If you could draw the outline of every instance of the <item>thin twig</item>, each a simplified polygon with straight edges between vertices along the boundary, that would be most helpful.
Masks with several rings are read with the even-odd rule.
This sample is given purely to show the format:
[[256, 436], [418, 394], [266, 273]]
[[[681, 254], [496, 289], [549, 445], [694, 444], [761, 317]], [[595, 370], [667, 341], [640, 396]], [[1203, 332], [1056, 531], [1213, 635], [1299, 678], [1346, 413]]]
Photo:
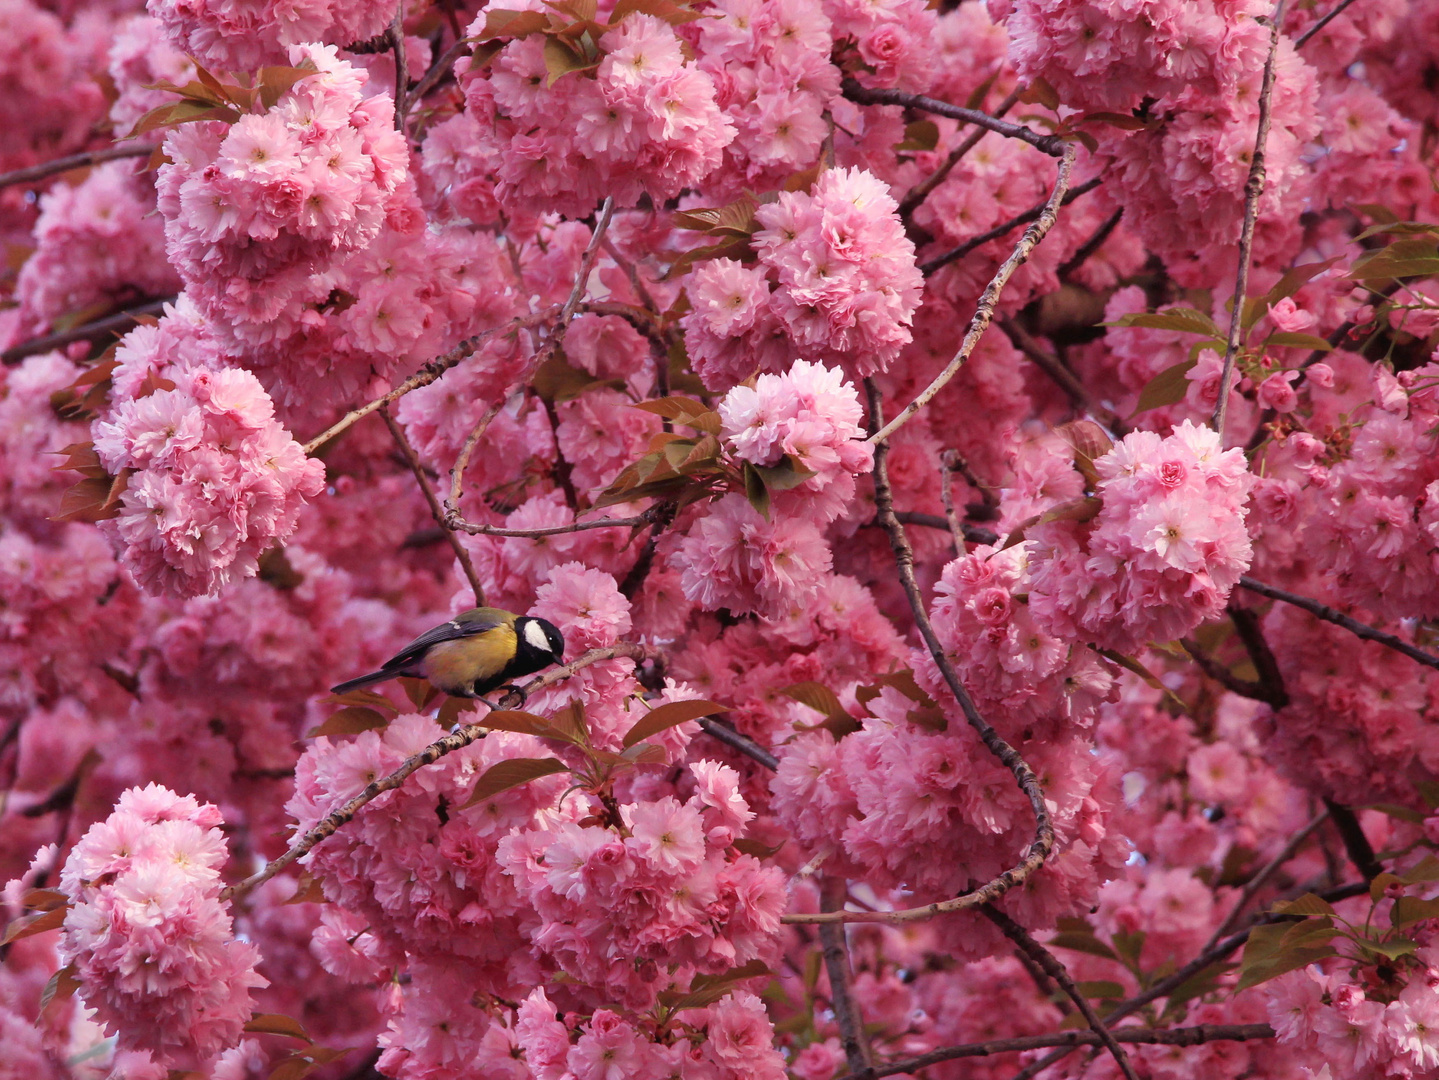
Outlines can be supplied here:
[[941, 498], [946, 522], [957, 554], [964, 555], [968, 552], [963, 529], [955, 508], [953, 493], [953, 474], [955, 470], [956, 451], [946, 450], [941, 456]]
[[20, 343], [0, 353], [0, 361], [7, 366], [12, 366], [31, 356], [63, 348], [76, 341], [96, 341], [112, 334], [118, 336], [137, 325], [142, 318], [163, 315], [164, 305], [175, 302], [176, 297], [168, 297], [85, 324]]
[[1113, 433], [1121, 436], [1128, 432], [1128, 426], [1111, 410], [1093, 400], [1077, 376], [1012, 318], [1002, 317], [997, 321], [1000, 327], [1021, 352], [1063, 390], [1077, 409], [1092, 415]]
[[1221, 663], [1204, 653], [1197, 643], [1190, 639], [1180, 639], [1180, 645], [1206, 675], [1222, 685], [1225, 689], [1242, 697], [1272, 704], [1270, 697], [1261, 683], [1243, 679], [1235, 675]]
[[466, 524], [460, 516], [459, 504], [461, 496], [463, 477], [475, 448], [505, 403], [501, 400], [490, 407], [481, 417], [469, 434], [450, 472], [451, 481], [450, 490], [444, 504], [444, 526], [450, 529], [465, 529]]
[[0, 174], [0, 188], [42, 180], [57, 174], [84, 167], [89, 167], [113, 160], [150, 156], [156, 149], [155, 145], [141, 144], [118, 146], [72, 155], [32, 166]]
[[[283, 854], [270, 862], [259, 872], [222, 891], [221, 900], [242, 897], [303, 856], [353, 818], [367, 804], [385, 792], [396, 789], [415, 771], [484, 737], [489, 731], [480, 723], [474, 723], [461, 728], [434, 742], [409, 758], [390, 774], [369, 783], [361, 792], [327, 815], [301, 837]], [[589, 651], [570, 663], [553, 669], [505, 695], [499, 702], [500, 709], [518, 707], [526, 697], [568, 678], [580, 669], [601, 661], [622, 657], [640, 661], [646, 654], [644, 647], [629, 643], [621, 643], [614, 646]]]
[[403, 22], [406, 0], [399, 0], [396, 10], [388, 30], [389, 42], [394, 56], [395, 70], [394, 125], [397, 131], [404, 132], [408, 110], [407, 90], [409, 81], [406, 54], [406, 46]]
[[407, 95], [407, 108], [413, 108], [414, 104], [422, 100], [450, 70], [459, 57], [471, 48], [471, 42], [462, 38], [452, 45], [434, 62], [426, 73]]
[[698, 722], [703, 730], [708, 734], [754, 760], [772, 772], [778, 769], [779, 761], [773, 754], [727, 724], [710, 717], [701, 717]]
[[1061, 265], [1056, 272], [1056, 276], [1062, 281], [1066, 280], [1103, 246], [1120, 222], [1125, 208], [1121, 206], [1112, 213], [1076, 251], [1072, 256]]
[[[845, 943], [846, 929], [837, 923], [823, 923], [818, 929], [824, 963], [830, 986], [830, 1004], [851, 1075], [862, 1078], [870, 1075], [870, 1055], [864, 1037], [862, 1015], [850, 992], [850, 965]], [[844, 907], [848, 890], [847, 882], [842, 878], [827, 877], [824, 881], [821, 899], [821, 910], [835, 913]]]
[[408, 440], [403, 430], [391, 415], [388, 408], [381, 408], [380, 413], [415, 477], [430, 509], [433, 518], [443, 531], [444, 535], [472, 588], [476, 607], [484, 607], [486, 603], [483, 586], [478, 576], [469, 553], [464, 547], [453, 529], [447, 526], [444, 512], [430, 484], [418, 455]]
[[1297, 853], [1302, 844], [1310, 837], [1329, 816], [1327, 811], [1317, 815], [1291, 837], [1282, 849], [1263, 867], [1251, 877], [1244, 887], [1239, 898], [1228, 915], [1201, 949], [1201, 954], [1208, 952], [1237, 925], [1245, 907], [1276, 872]]
[[446, 522], [454, 528], [472, 535], [488, 535], [521, 538], [537, 538], [567, 534], [601, 528], [641, 528], [652, 523], [652, 517], [648, 513], [626, 518], [606, 518], [583, 522], [577, 521], [564, 525], [526, 529], [515, 529], [471, 523], [462, 519], [452, 519], [447, 517]]
[[600, 209], [597, 221], [588, 244], [582, 256], [580, 266], [572, 290], [561, 311], [555, 335], [555, 345], [563, 336], [569, 323], [582, 299], [614, 211], [614, 198], [607, 195]]
[[1270, 126], [1275, 67], [1285, 0], [1278, 0], [1270, 23], [1270, 43], [1264, 71], [1258, 105], [1258, 118], [1254, 149], [1244, 191], [1244, 214], [1238, 249], [1238, 266], [1233, 297], [1233, 308], [1224, 357], [1218, 399], [1211, 423], [1222, 439], [1235, 361], [1239, 346], [1245, 309], [1254, 234], [1257, 220], [1259, 199], [1263, 192], [1266, 175], [1265, 164], [1265, 150]]
[[[914, 554], [901, 524], [895, 516], [887, 466], [888, 443], [881, 439], [875, 445], [874, 482], [878, 520], [888, 533], [897, 571], [921, 636], [966, 719], [990, 752], [1010, 771], [1030, 803], [1036, 819], [1035, 836], [1020, 862], [979, 888], [955, 898], [914, 908], [895, 911], [843, 911], [784, 915], [783, 923], [868, 922], [894, 925], [931, 918], [935, 915], [974, 908], [995, 900], [1033, 875], [1044, 863], [1056, 842], [1051, 819], [1039, 781], [1022, 757], [984, 720], [955, 670], [934, 631], [914, 574]], [[871, 426], [879, 428], [883, 418], [879, 392], [872, 379], [866, 379]]]
[[1331, 21], [1351, 5], [1356, 0], [1342, 0], [1332, 10], [1322, 17], [1312, 26], [1297, 38], [1293, 43], [1296, 50], [1300, 48], [1309, 40], [1318, 33]]
[[998, 269], [981, 296], [967, 332], [956, 354], [939, 376], [891, 421], [868, 439], [870, 443], [879, 445], [923, 407], [953, 378], [977, 345], [992, 319], [1003, 289], [1014, 273], [1053, 226], [1068, 186], [1076, 151], [1074, 144], [1069, 144], [1058, 166], [1056, 182], [1051, 196], [1034, 222], [1028, 227], [1010, 255]]
[[[1067, 1049], [1102, 1045], [1099, 1036], [1091, 1030], [1072, 1030], [1049, 1034], [1001, 1039], [946, 1048], [872, 1069], [864, 1076], [876, 1079], [913, 1071], [950, 1060], [1032, 1050], [1058, 1046]], [[1274, 1030], [1269, 1024], [1207, 1025], [1177, 1028], [1151, 1028], [1131, 1027], [1119, 1029], [1113, 1033], [1115, 1040], [1122, 1043], [1191, 1046], [1218, 1041], [1243, 1041], [1276, 1037]], [[838, 1080], [861, 1080], [851, 1074]]]
[[418, 372], [387, 393], [351, 411], [329, 428], [304, 445], [305, 454], [310, 454], [364, 417], [415, 390], [432, 383], [472, 354], [487, 341], [496, 335], [510, 333], [542, 323], [555, 314], [555, 307], [548, 307], [540, 311], [515, 318], [501, 325], [481, 332], [463, 341], [448, 352], [425, 363]]
[[1056, 983], [1078, 1010], [1088, 1025], [1111, 1055], [1127, 1080], [1138, 1080], [1132, 1065], [1112, 1034], [1075, 983], [1062, 963], [1026, 931], [1024, 927], [994, 906], [986, 903], [980, 910], [992, 922]]
[[[950, 526], [946, 519], [942, 516], [910, 511], [896, 511], [895, 516], [903, 524], [932, 528], [948, 531]], [[962, 534], [967, 542], [971, 543], [992, 545], [998, 542], [999, 538], [994, 532], [963, 520], [960, 524]]]
[[1353, 810], [1325, 798], [1326, 808], [1339, 833], [1350, 861], [1369, 883], [1385, 870], [1376, 855]]
[[[949, 154], [944, 162], [931, 174], [912, 188], [900, 201], [897, 212], [901, 219], [907, 219], [939, 184], [943, 182], [957, 165], [991, 129], [981, 127], [972, 132]], [[1003, 100], [991, 115], [995, 118], [1002, 118], [1019, 99], [1020, 92], [1017, 88]]]
[[1307, 611], [1319, 618], [1345, 629], [1362, 639], [1373, 641], [1403, 654], [1423, 665], [1439, 670], [1439, 657], [1419, 649], [1396, 636], [1376, 629], [1358, 621], [1330, 606], [1300, 595], [1258, 581], [1248, 576], [1243, 576], [1238, 580], [1241, 587], [1264, 596], [1287, 603]]
[[[1027, 210], [983, 233], [970, 238], [954, 248], [919, 264], [921, 273], [927, 276], [991, 241], [1002, 238], [1021, 225], [1038, 220], [1048, 205], [1048, 200]], [[1061, 205], [1067, 205], [1101, 185], [1103, 178], [1095, 177], [1076, 186], [1063, 197]]]
[[1059, 157], [1065, 153], [1067, 143], [1058, 136], [1041, 134], [1023, 125], [1005, 121], [982, 111], [962, 107], [922, 95], [890, 89], [875, 89], [867, 88], [847, 77], [841, 85], [845, 98], [860, 104], [895, 105], [919, 110], [970, 123], [1010, 138], [1018, 139], [1053, 157]]

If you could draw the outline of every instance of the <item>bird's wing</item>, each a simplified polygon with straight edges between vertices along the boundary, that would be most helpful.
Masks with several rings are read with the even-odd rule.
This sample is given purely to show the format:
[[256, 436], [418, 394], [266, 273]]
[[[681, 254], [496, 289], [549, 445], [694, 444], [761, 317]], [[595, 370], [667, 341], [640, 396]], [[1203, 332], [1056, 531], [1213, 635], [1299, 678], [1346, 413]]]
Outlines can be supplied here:
[[477, 635], [513, 621], [513, 616], [499, 609], [483, 608], [465, 612], [455, 619], [437, 626], [427, 631], [384, 664], [383, 670], [395, 671], [407, 668], [419, 661], [429, 649], [440, 643]]

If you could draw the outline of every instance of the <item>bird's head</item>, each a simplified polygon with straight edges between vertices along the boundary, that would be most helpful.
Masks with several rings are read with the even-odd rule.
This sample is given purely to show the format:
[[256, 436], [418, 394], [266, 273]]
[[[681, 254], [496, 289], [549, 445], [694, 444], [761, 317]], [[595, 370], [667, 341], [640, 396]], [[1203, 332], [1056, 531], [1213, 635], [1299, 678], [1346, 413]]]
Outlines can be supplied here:
[[528, 616], [524, 616], [516, 620], [516, 631], [522, 648], [536, 657], [544, 656], [551, 658], [549, 662], [558, 664], [562, 661], [564, 649], [564, 639], [558, 628], [546, 619]]

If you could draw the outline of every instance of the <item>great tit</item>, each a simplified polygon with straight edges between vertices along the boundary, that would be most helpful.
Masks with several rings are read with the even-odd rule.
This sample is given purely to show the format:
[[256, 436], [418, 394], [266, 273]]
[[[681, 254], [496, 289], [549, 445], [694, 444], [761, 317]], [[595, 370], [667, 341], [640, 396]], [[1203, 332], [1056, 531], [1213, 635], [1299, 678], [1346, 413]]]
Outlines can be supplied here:
[[564, 641], [557, 627], [545, 619], [518, 615], [496, 607], [472, 608], [421, 635], [377, 671], [332, 687], [332, 693], [340, 694], [353, 689], [400, 676], [424, 678], [444, 693], [461, 698], [477, 698], [524, 675], [532, 674], [563, 659]]

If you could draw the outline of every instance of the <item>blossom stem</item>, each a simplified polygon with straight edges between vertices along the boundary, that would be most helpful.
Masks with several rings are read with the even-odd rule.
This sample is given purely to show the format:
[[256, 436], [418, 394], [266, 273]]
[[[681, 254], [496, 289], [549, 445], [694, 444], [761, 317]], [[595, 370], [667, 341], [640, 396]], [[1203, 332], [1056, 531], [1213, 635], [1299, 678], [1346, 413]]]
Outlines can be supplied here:
[[455, 530], [449, 524], [417, 454], [401, 427], [394, 419], [387, 407], [379, 410], [382, 417], [417, 481], [436, 523], [443, 531], [446, 539], [472, 588], [476, 607], [484, 607], [486, 603], [484, 591], [469, 553], [460, 542]]
[[[301, 837], [284, 853], [255, 874], [222, 891], [221, 900], [241, 898], [302, 857], [352, 819], [366, 805], [385, 792], [396, 789], [415, 771], [484, 737], [489, 731], [480, 723], [465, 726], [437, 740], [406, 760], [390, 774], [369, 783], [359, 793], [325, 817]], [[639, 660], [646, 656], [646, 650], [638, 644], [620, 643], [614, 646], [591, 650], [568, 664], [553, 669], [527, 683], [518, 690], [512, 690], [498, 701], [501, 708], [517, 708], [528, 696], [568, 678], [583, 668], [601, 661], [622, 657]]]
[[1341, 0], [1338, 4], [1294, 41], [1294, 46], [1296, 50], [1300, 48], [1309, 40], [1323, 29], [1330, 22], [1351, 5], [1356, 0]]
[[1309, 598], [1258, 581], [1248, 576], [1243, 576], [1238, 580], [1241, 587], [1264, 596], [1293, 605], [1309, 612], [1317, 617], [1347, 630], [1364, 640], [1370, 640], [1401, 653], [1421, 664], [1439, 671], [1439, 657], [1414, 647], [1395, 635], [1376, 629], [1358, 621], [1330, 606]]
[[973, 124], [1009, 138], [1018, 139], [1053, 157], [1059, 157], [1066, 153], [1066, 141], [1056, 135], [1043, 135], [1026, 126], [1003, 120], [984, 112], [955, 105], [922, 95], [891, 89], [874, 89], [866, 87], [847, 77], [842, 83], [842, 92], [848, 100], [861, 104], [894, 105], [916, 109]]
[[118, 146], [67, 156], [50, 161], [0, 174], [0, 188], [33, 182], [75, 169], [95, 166], [110, 161], [128, 158], [149, 157], [158, 147], [148, 144]]
[[1127, 1080], [1138, 1080], [1131, 1063], [1111, 1032], [1091, 1006], [1062, 963], [1048, 950], [1031, 936], [1024, 927], [991, 904], [985, 904], [979, 910], [1056, 983], [1077, 1009], [1111, 1055]]
[[[786, 914], [781, 921], [789, 923], [868, 922], [894, 925], [931, 918], [936, 915], [978, 907], [995, 900], [1033, 875], [1046, 861], [1056, 840], [1049, 812], [1039, 781], [1024, 759], [984, 720], [949, 660], [933, 628], [914, 574], [914, 552], [895, 513], [887, 466], [888, 442], [872, 436], [875, 446], [874, 471], [875, 499], [880, 523], [888, 533], [899, 577], [921, 636], [966, 719], [993, 755], [1010, 770], [1030, 803], [1036, 818], [1035, 836], [1021, 861], [978, 889], [948, 900], [899, 911], [846, 911]], [[872, 379], [866, 379], [872, 427], [879, 427], [883, 419], [880, 394]], [[1072, 151], [1066, 155], [1066, 161], [1072, 161]]]
[[1244, 190], [1244, 213], [1238, 252], [1238, 262], [1231, 317], [1221, 375], [1219, 394], [1211, 424], [1222, 440], [1235, 361], [1238, 352], [1245, 310], [1254, 235], [1257, 220], [1259, 199], [1263, 192], [1266, 177], [1265, 151], [1271, 120], [1275, 68], [1282, 20], [1286, 0], [1278, 0], [1270, 22], [1270, 44], [1264, 70], [1258, 105], [1258, 118], [1254, 149]]
[[941, 373], [891, 421], [867, 440], [878, 446], [938, 394], [966, 362], [991, 322], [1001, 294], [1009, 280], [1055, 223], [1059, 208], [1068, 189], [1077, 147], [1069, 143], [1059, 164], [1055, 185], [1050, 197], [1033, 222], [1026, 230], [1010, 255], [998, 269], [981, 296], [968, 330], [955, 356]]

